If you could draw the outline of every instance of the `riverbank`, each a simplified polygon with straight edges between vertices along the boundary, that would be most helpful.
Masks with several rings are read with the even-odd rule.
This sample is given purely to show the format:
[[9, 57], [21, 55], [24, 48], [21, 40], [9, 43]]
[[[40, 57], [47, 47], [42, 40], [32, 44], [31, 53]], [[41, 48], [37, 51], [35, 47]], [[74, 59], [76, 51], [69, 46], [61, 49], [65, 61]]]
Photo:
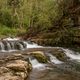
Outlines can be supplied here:
[[54, 47], [52, 46], [57, 47], [57, 46], [60, 47], [70, 48], [76, 51], [80, 51], [80, 28], [78, 27], [68, 27], [66, 28], [65, 29], [65, 30], [61, 28], [59, 29], [60, 28], [54, 29], [56, 28], [51, 28], [51, 30], [48, 29], [47, 31], [42, 31], [38, 32], [36, 29], [37, 32], [35, 32], [34, 28], [30, 29], [25, 35], [22, 35], [22, 38], [25, 40], [30, 40], [40, 45], [45, 46], [50, 46]]

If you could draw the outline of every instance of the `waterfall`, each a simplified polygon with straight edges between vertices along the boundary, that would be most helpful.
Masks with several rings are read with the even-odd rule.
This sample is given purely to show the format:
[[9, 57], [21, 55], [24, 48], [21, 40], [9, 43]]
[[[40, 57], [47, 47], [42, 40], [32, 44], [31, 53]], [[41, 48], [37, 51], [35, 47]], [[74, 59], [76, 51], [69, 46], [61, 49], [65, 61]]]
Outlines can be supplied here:
[[41, 48], [43, 47], [38, 45], [38, 44], [26, 42], [27, 48]]
[[11, 46], [9, 42], [6, 42], [6, 46], [7, 50], [11, 50]]
[[24, 41], [14, 38], [7, 38], [0, 41], [0, 51], [3, 52], [10, 51], [23, 50], [27, 49], [26, 41]]
[[1, 51], [5, 49], [5, 47], [3, 43], [4, 42], [0, 42], [0, 49]]
[[13, 51], [15, 48], [14, 44], [16, 44], [14, 42], [10, 42], [11, 48]]
[[3, 52], [9, 51], [12, 52], [10, 51], [22, 50], [26, 50], [28, 48], [41, 48], [43, 47], [29, 41], [25, 41], [21, 40], [18, 38], [12, 38], [8, 37], [10, 38], [2, 39], [0, 42], [0, 51]]
[[[38, 44], [35, 44], [36, 43], [30, 42], [30, 41], [24, 41], [19, 39], [19, 38], [10, 38], [11, 37], [7, 38], [0, 41], [0, 50], [1, 52], [6, 52], [7, 51], [25, 50], [30, 48], [49, 48], [49, 47], [43, 47], [43, 46], [40, 46]], [[80, 54], [77, 54], [73, 51], [68, 49], [65, 49], [60, 47], [52, 47], [52, 48], [59, 48], [63, 50], [67, 57], [68, 57], [73, 60], [80, 61]], [[49, 54], [49, 57], [50, 57], [51, 62], [55, 63], [55, 64], [61, 64], [63, 62], [57, 59], [55, 56], [52, 55], [52, 54]], [[51, 48], [51, 47], [50, 47]]]
[[80, 61], [80, 55], [77, 51], [76, 53], [73, 51], [68, 49], [64, 49], [62, 48], [65, 53], [69, 58], [70, 56], [70, 59], [78, 61]]
[[16, 42], [15, 47], [15, 49], [22, 50], [24, 49], [23, 45], [19, 42]]
[[55, 64], [59, 64], [63, 63], [63, 62], [59, 60], [54, 56], [52, 54], [48, 53], [49, 59], [50, 57], [50, 62], [54, 63]]
[[26, 41], [23, 41], [23, 45], [25, 49], [27, 49], [27, 45], [28, 46]]
[[33, 58], [29, 58], [30, 63], [31, 63], [33, 68], [37, 68], [37, 69], [41, 70], [45, 69], [45, 64], [39, 63], [37, 59]]

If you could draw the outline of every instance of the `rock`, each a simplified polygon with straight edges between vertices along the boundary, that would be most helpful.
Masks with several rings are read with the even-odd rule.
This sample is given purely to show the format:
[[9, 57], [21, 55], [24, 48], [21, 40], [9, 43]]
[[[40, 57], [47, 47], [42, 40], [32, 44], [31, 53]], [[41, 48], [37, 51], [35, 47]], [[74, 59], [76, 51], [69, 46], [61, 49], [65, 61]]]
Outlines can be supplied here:
[[44, 56], [45, 56], [43, 52], [41, 51], [37, 51], [30, 53], [33, 54], [40, 54]]
[[26, 61], [19, 59], [21, 60], [15, 60], [7, 62], [4, 66], [0, 67], [0, 80], [23, 80], [27, 79], [28, 76], [30, 71], [32, 68], [32, 66]]
[[0, 75], [4, 73], [10, 72], [9, 71], [9, 69], [5, 67], [0, 67]]
[[48, 61], [47, 57], [46, 57], [42, 51], [34, 51], [36, 52], [31, 52], [30, 55], [34, 57], [41, 63], [47, 63]]
[[22, 57], [22, 54], [13, 54], [13, 56], [18, 57]]
[[51, 51], [50, 53], [60, 60], [62, 61], [66, 61], [69, 60], [69, 57], [67, 57], [63, 50], [59, 48], [55, 48], [52, 53]]
[[20, 60], [15, 60], [14, 63], [8, 63], [6, 66], [6, 67], [16, 71], [26, 71], [28, 68], [29, 67], [27, 62]]
[[20, 78], [21, 77], [13, 76], [15, 77], [11, 76], [5, 76], [7, 75], [0, 77], [1, 80], [25, 80]]
[[0, 80], [19, 80], [20, 79], [21, 80], [20, 77], [13, 74], [13, 73], [14, 72], [9, 69], [5, 67], [0, 67]]

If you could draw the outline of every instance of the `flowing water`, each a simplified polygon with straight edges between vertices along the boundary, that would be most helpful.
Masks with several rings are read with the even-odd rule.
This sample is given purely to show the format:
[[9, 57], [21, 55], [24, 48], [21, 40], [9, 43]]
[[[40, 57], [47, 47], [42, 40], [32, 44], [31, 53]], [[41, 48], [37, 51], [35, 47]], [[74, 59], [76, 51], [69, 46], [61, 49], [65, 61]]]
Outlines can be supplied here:
[[38, 46], [37, 44], [33, 43], [34, 42], [20, 40], [19, 38], [9, 38], [11, 37], [4, 39], [0, 41], [0, 52], [9, 52], [19, 50], [25, 50], [29, 48], [42, 48], [42, 46]]
[[[32, 57], [29, 57], [29, 61], [31, 62], [33, 68], [30, 74], [30, 75], [27, 80], [80, 80], [80, 56], [79, 52], [71, 51], [73, 50], [66, 49], [59, 47], [47, 47], [39, 46], [39, 45], [29, 41], [23, 41], [17, 38], [7, 38], [0, 41], [0, 51], [2, 52], [6, 52], [19, 50], [23, 51], [25, 50], [29, 50], [27, 49], [35, 51], [36, 50], [37, 52], [37, 50], [39, 51], [40, 50], [44, 52], [44, 50], [47, 57], [48, 55], [49, 59], [48, 63], [44, 64], [39, 62], [36, 58]], [[58, 59], [56, 56], [49, 52], [47, 52], [54, 49], [59, 49], [63, 51], [66, 56], [67, 58], [68, 56], [68, 60], [66, 61]]]
[[[50, 59], [49, 63], [45, 64], [43, 64], [39, 63], [36, 59], [32, 58], [34, 59], [30, 59], [30, 61], [32, 65], [33, 69], [31, 73], [30, 74], [30, 75], [27, 80], [80, 80], [80, 63], [76, 61], [73, 61], [71, 60], [67, 62], [63, 62], [61, 61], [51, 54], [49, 54]], [[72, 59], [74, 58], [68, 55], [71, 59], [75, 60], [76, 59]]]

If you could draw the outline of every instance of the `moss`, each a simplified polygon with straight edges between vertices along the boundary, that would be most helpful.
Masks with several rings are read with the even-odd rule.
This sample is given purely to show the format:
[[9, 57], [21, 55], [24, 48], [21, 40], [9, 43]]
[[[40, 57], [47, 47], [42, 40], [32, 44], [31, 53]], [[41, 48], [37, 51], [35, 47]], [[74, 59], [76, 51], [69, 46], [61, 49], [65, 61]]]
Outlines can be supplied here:
[[48, 61], [47, 57], [41, 52], [34, 52], [30, 54], [37, 59], [40, 63], [47, 63]]
[[54, 51], [50, 53], [52, 53], [52, 55], [53, 55], [58, 59], [61, 61], [67, 61], [68, 59], [68, 58], [65, 53], [61, 50], [59, 49], [54, 49]]
[[65, 61], [65, 55], [63, 53], [60, 53], [56, 54], [56, 56], [59, 60], [64, 61]]

